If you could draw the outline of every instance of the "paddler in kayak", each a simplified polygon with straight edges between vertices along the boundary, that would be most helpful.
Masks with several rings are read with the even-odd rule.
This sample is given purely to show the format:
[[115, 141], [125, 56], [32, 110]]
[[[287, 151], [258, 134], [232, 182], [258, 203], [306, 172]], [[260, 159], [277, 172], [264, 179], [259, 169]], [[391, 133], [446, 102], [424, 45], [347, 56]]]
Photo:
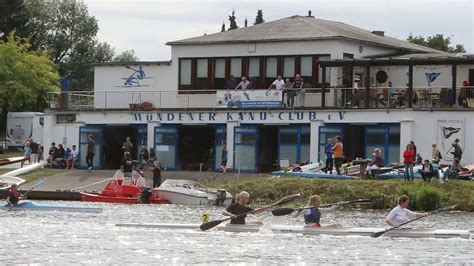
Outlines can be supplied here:
[[320, 196], [316, 195], [314, 195], [309, 198], [308, 207], [310, 208], [305, 209], [302, 213], [304, 216], [306, 226], [314, 228], [325, 227], [342, 227], [342, 225], [340, 224], [333, 224], [329, 225], [321, 226], [320, 221], [321, 215], [324, 214], [328, 213], [335, 212], [339, 205], [337, 204], [329, 208], [320, 208], [321, 200]]
[[385, 222], [393, 227], [398, 228], [400, 224], [406, 222], [410, 219], [417, 217], [420, 217], [425, 215], [426, 214], [414, 212], [408, 209], [407, 208], [409, 204], [409, 198], [407, 195], [403, 195], [398, 198], [398, 206], [397, 206], [391, 210], [387, 217], [386, 216]]
[[13, 207], [21, 205], [20, 203], [19, 205], [19, 200], [22, 198], [19, 192], [18, 191], [18, 185], [16, 184], [12, 184], [8, 193], [8, 195], [6, 199], [7, 204], [9, 207]]
[[[233, 217], [231, 220], [230, 224], [246, 224], [246, 223], [245, 219], [247, 215], [238, 216], [238, 215], [249, 212], [253, 211], [254, 209], [246, 205], [247, 204], [248, 204], [250, 198], [250, 194], [245, 191], [241, 191], [236, 197], [236, 202], [227, 207], [225, 211], [223, 211], [222, 215]], [[261, 212], [265, 211], [265, 209], [261, 209], [257, 211], [256, 210], [255, 214], [261, 213]], [[252, 224], [264, 224], [260, 221], [255, 221], [257, 222], [252, 222]]]

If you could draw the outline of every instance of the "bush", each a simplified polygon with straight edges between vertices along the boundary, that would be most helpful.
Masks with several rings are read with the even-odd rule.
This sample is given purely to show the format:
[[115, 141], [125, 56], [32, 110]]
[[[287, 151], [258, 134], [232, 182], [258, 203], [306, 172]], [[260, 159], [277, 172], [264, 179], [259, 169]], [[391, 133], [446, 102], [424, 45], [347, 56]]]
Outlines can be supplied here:
[[417, 199], [418, 195], [418, 188], [412, 185], [401, 185], [399, 189], [399, 195], [406, 195], [410, 198], [410, 202], [408, 208], [411, 209], [415, 210], [418, 209]]
[[417, 194], [417, 206], [421, 209], [425, 211], [431, 211], [440, 207], [441, 205], [442, 192], [438, 189], [434, 187], [428, 186], [427, 186], [420, 189]]

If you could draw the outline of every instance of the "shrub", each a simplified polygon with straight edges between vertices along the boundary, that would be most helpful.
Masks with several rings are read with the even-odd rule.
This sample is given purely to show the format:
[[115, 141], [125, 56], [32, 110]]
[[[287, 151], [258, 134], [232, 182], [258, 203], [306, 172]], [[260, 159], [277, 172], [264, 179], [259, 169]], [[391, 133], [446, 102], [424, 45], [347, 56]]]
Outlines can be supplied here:
[[425, 211], [431, 211], [440, 207], [441, 205], [442, 192], [438, 189], [434, 187], [428, 186], [424, 186], [426, 187], [423, 187], [418, 191], [417, 196], [416, 203], [417, 201], [417, 207]]
[[414, 209], [414, 210], [418, 209], [417, 201], [418, 191], [417, 187], [410, 185], [401, 185], [399, 189], [399, 195], [406, 195], [410, 198], [410, 202], [408, 208], [410, 209]]

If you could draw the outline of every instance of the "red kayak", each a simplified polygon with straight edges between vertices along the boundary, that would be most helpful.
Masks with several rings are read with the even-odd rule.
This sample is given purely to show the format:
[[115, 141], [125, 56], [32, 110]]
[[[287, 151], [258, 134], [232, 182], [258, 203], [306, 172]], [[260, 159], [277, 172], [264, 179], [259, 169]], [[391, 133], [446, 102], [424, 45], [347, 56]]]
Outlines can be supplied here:
[[[142, 202], [141, 197], [144, 189], [133, 185], [121, 185], [121, 182], [116, 180], [111, 180], [100, 194], [89, 194], [91, 193], [80, 192], [81, 201], [94, 202], [120, 203], [127, 204], [137, 204]], [[154, 204], [166, 204], [170, 202], [162, 199], [155, 193], [148, 196], [148, 202]]]

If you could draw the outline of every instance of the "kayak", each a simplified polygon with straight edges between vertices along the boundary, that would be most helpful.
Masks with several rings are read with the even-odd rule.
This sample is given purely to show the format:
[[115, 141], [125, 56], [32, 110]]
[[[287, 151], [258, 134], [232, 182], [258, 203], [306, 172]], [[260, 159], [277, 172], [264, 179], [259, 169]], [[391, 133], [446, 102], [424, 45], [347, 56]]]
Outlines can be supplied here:
[[[139, 196], [131, 197], [109, 196], [105, 196], [98, 194], [94, 194], [82, 192], [80, 192], [80, 197], [81, 201], [90, 202], [99, 202], [112, 203], [131, 204], [135, 204], [140, 203]], [[169, 203], [169, 201], [154, 197], [153, 196], [149, 198], [151, 204], [165, 204]]]
[[303, 177], [308, 178], [312, 178], [310, 179], [317, 178], [336, 179], [359, 179], [359, 177], [355, 176], [347, 175], [327, 174], [322, 172], [314, 173], [308, 173], [296, 172], [292, 172], [290, 173], [286, 173], [290, 175]]
[[[168, 224], [162, 223], [164, 224], [154, 223], [121, 223], [115, 225], [120, 227], [143, 228], [149, 228], [170, 229], [182, 229], [200, 230], [200, 224]], [[220, 231], [235, 232], [259, 232], [262, 225], [260, 224], [229, 224], [216, 226], [215, 228]]]
[[[323, 235], [346, 236], [369, 236], [374, 233], [383, 231], [387, 228], [371, 228], [353, 227], [331, 228], [313, 228], [302, 226], [288, 226], [274, 225], [269, 227], [272, 232], [285, 233], [292, 233], [308, 235]], [[420, 238], [457, 238], [472, 239], [473, 232], [466, 230], [432, 229], [419, 229], [406, 228], [402, 229], [395, 229], [381, 235], [387, 237], [397, 237]], [[166, 224], [123, 223], [115, 225], [120, 227], [141, 228], [174, 229], [183, 229], [199, 230], [200, 224]], [[221, 231], [236, 232], [260, 232], [262, 225], [256, 225], [252, 224], [240, 225], [227, 224], [216, 226], [216, 229]]]
[[90, 212], [99, 213], [103, 211], [103, 209], [101, 208], [81, 207], [77, 206], [57, 205], [47, 205], [39, 204], [32, 202], [26, 202], [22, 204], [21, 203], [17, 206], [13, 207], [10, 207], [7, 205], [0, 206], [0, 210], [13, 211], [51, 211], [72, 212]]
[[24, 161], [26, 160], [25, 157], [21, 156], [23, 157], [12, 157], [8, 158], [0, 159], [0, 166], [2, 166], [15, 163]]

